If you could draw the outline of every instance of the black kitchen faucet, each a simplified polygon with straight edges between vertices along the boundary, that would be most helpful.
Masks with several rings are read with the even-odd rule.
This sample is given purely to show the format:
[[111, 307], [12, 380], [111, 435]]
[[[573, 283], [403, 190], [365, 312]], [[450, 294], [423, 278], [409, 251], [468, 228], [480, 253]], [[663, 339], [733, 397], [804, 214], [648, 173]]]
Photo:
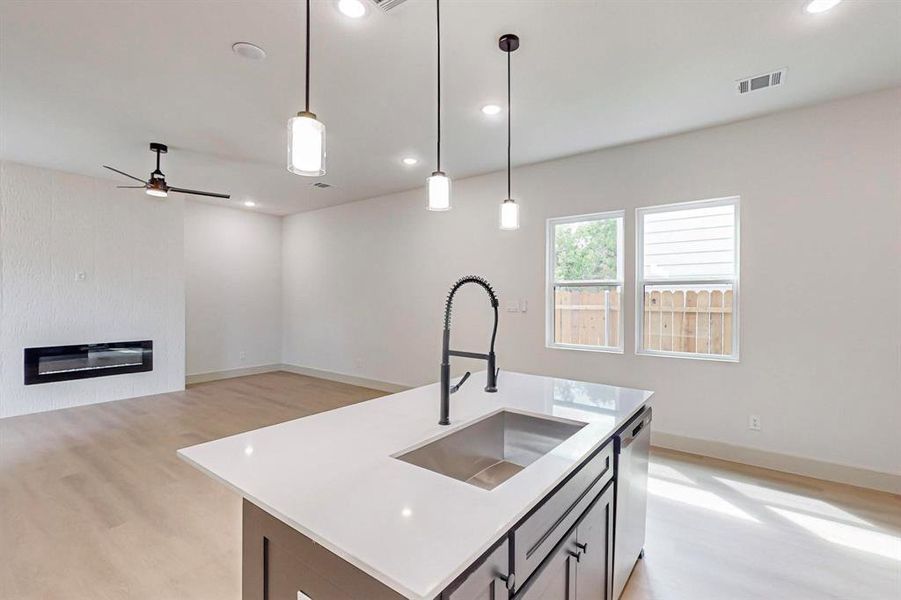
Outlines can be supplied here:
[[[450, 356], [487, 360], [487, 381], [485, 392], [497, 392], [497, 379], [496, 358], [494, 350], [498, 323], [498, 309], [499, 303], [496, 295], [490, 284], [483, 278], [471, 275], [462, 278], [455, 282], [447, 296], [445, 309], [440, 384], [441, 389], [439, 425], [449, 425], [449, 404], [450, 394], [457, 392], [470, 375], [468, 370], [457, 384], [450, 386]], [[477, 284], [484, 288], [488, 295], [494, 312], [494, 321], [489, 352], [486, 354], [470, 352], [451, 350], [449, 346], [452, 305], [455, 294], [459, 288], [468, 283]]]

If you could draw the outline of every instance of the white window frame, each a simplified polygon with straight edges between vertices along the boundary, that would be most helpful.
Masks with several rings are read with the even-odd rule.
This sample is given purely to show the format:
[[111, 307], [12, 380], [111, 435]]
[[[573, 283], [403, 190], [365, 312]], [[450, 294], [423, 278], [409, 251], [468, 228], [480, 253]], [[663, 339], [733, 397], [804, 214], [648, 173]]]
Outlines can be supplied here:
[[[635, 320], [635, 355], [668, 357], [725, 362], [739, 362], [740, 318], [740, 293], [739, 288], [740, 274], [740, 195], [720, 198], [664, 204], [635, 209], [636, 223], [635, 243], [636, 247]], [[644, 266], [643, 237], [644, 215], [675, 210], [720, 206], [734, 205], [735, 225], [734, 246], [735, 268], [734, 277], [710, 277], [687, 279], [654, 278], [644, 279], [643, 274]], [[647, 285], [694, 285], [697, 284], [727, 284], [733, 286], [733, 321], [732, 352], [728, 355], [693, 353], [642, 349], [642, 342], [644, 335], [644, 290]]]
[[[624, 233], [625, 210], [615, 210], [602, 212], [562, 217], [547, 218], [546, 235], [546, 348], [624, 354], [624, 328], [625, 296], [624, 273], [624, 250], [625, 246]], [[606, 346], [556, 343], [554, 335], [555, 286], [596, 286], [613, 288], [620, 287], [620, 306], [618, 323], [619, 339], [620, 344], [616, 346]], [[556, 281], [555, 274], [556, 255], [555, 250], [555, 225], [606, 219], [618, 219], [617, 242], [617, 280]]]

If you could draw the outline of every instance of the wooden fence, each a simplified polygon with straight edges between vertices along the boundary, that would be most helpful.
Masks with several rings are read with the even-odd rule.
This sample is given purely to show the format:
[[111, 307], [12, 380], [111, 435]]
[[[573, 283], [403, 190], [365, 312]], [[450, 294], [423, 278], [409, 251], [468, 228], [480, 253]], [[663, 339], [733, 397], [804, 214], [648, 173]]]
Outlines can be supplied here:
[[620, 333], [619, 328], [621, 303], [620, 293], [615, 289], [593, 289], [584, 291], [578, 289], [556, 289], [555, 318], [554, 334], [556, 343], [582, 345], [619, 346]]
[[650, 350], [725, 355], [732, 354], [733, 316], [733, 291], [713, 289], [709, 290], [652, 290], [645, 293], [644, 330], [644, 348]]
[[[677, 290], [653, 290], [645, 293], [645, 310], [643, 316], [643, 349], [721, 355], [729, 355], [732, 351], [733, 321], [733, 294], [732, 290], [707, 289]], [[619, 328], [620, 294], [615, 289], [586, 291], [558, 288], [555, 292], [556, 300], [554, 332], [556, 342], [566, 344], [616, 346], [621, 345]]]

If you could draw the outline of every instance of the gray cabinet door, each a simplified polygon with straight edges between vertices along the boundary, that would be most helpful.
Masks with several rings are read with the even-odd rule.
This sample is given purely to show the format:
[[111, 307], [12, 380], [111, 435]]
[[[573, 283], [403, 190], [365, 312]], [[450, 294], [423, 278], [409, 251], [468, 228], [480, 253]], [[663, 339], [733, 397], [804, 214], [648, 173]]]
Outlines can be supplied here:
[[509, 600], [510, 595], [506, 586], [505, 580], [509, 572], [509, 548], [507, 540], [495, 549], [484, 561], [471, 572], [461, 584], [450, 593], [443, 596], [449, 600]]
[[555, 550], [535, 572], [523, 590], [517, 595], [517, 600], [576, 600], [577, 578], [577, 554], [574, 550], [574, 544], [576, 537], [574, 530]]
[[612, 596], [613, 511], [614, 485], [609, 485], [606, 489], [593, 503], [577, 526], [574, 544], [579, 556], [576, 581], [577, 600], [611, 600]]

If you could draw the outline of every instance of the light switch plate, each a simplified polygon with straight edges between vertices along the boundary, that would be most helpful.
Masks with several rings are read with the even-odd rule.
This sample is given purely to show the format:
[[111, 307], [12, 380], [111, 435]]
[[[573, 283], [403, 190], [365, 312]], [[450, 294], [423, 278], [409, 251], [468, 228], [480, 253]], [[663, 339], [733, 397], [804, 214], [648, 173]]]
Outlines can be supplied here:
[[515, 313], [523, 313], [527, 312], [528, 304], [527, 300], [523, 299], [517, 299], [515, 300], [511, 300], [506, 302], [505, 307], [506, 312]]

